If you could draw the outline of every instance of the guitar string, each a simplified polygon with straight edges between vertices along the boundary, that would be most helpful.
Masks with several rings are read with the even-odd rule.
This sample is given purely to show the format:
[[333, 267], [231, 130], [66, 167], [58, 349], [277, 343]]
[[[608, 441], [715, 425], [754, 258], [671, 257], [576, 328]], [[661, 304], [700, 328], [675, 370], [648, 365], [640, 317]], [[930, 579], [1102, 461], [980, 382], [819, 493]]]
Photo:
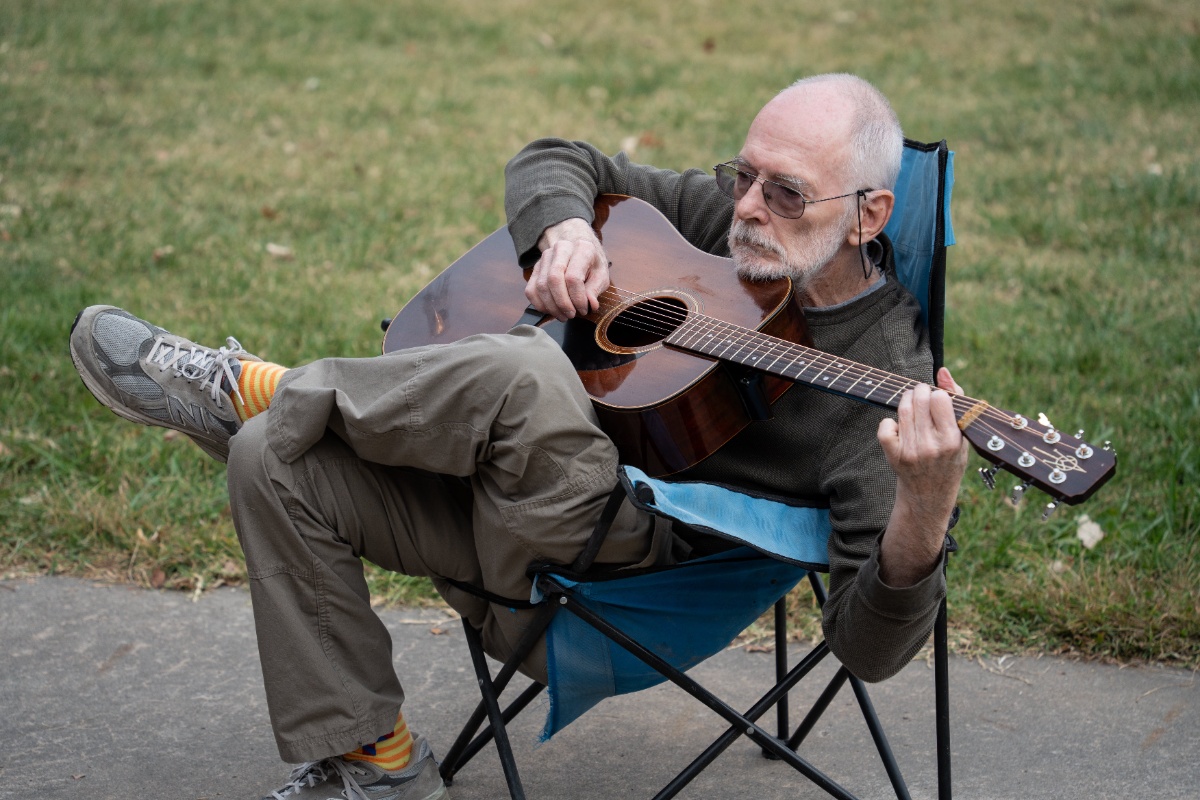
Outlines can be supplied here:
[[[753, 352], [775, 357], [771, 366], [785, 358], [788, 364], [782, 369], [786, 377], [787, 367], [798, 367], [801, 374], [815, 366], [822, 367], [818, 375], [833, 367], [842, 371], [831, 381], [832, 386], [844, 378], [857, 378], [852, 387], [868, 375], [883, 379], [877, 385], [874, 381], [869, 384], [874, 387], [866, 396], [872, 395], [881, 388], [892, 393], [887, 402], [894, 402], [897, 395], [918, 383], [858, 364], [847, 359], [839, 359], [817, 350], [718, 320], [695, 312], [689, 315], [700, 323], [692, 325], [696, 329], [690, 337], [679, 340], [679, 345], [705, 351], [694, 344], [695, 339], [706, 334], [706, 324], [709, 337], [716, 331], [727, 345], [721, 353], [714, 351], [705, 353], [730, 360], [738, 360], [727, 355], [733, 349], [739, 354], [749, 346]], [[675, 305], [648, 300], [624, 310], [622, 314], [665, 326], [654, 329], [643, 327], [646, 331], [667, 337], [687, 321], [689, 316]], [[648, 306], [652, 304], [669, 310], [669, 314], [659, 313], [656, 318], [638, 310], [639, 306]], [[770, 345], [766, 348], [756, 343], [755, 339], [764, 340]]]
[[[915, 386], [920, 382], [849, 362], [843, 365], [840, 360], [816, 350], [717, 320], [694, 312], [692, 316], [708, 323], [728, 330], [722, 334], [728, 339], [728, 332], [741, 337], [742, 341], [734, 341], [725, 349], [726, 354], [736, 345], [739, 353], [749, 344], [758, 352], [775, 353], [782, 349], [784, 354], [776, 354], [775, 362], [786, 356], [791, 357], [791, 366], [800, 365], [800, 376], [812, 366], [824, 366], [819, 375], [833, 365], [843, 370], [828, 384], [833, 388], [846, 376], [854, 377], [856, 367], [864, 370], [863, 375], [881, 375], [885, 378], [880, 385], [894, 392], [888, 402], [895, 402], [895, 395]], [[998, 436], [1016, 447], [1016, 442], [1009, 437], [1005, 428], [1011, 428], [1013, 417], [1000, 412], [989, 404], [961, 395], [951, 395], [952, 403], [964, 414], [979, 406], [984, 408], [975, 421], [980, 429]], [[670, 313], [659, 313], [656, 318], [635, 311], [637, 305], [627, 308], [624, 313], [657, 323], [666, 323], [669, 327], [665, 329], [660, 327], [651, 332], [662, 335], [670, 335], [689, 315], [678, 307], [669, 303], [655, 303]], [[768, 350], [754, 344], [754, 338], [770, 341], [772, 347]], [[998, 428], [984, 421], [989, 417], [1000, 421], [1005, 427]], [[796, 350], [817, 354], [810, 357], [812, 364], [798, 359], [807, 354]], [[651, 297], [638, 306], [656, 302]], [[868, 399], [876, 390], [872, 389], [863, 398]], [[636, 299], [637, 295], [626, 293], [629, 299]], [[851, 385], [851, 389], [861, 380], [861, 376]], [[1030, 430], [1029, 435], [1036, 436], [1036, 431]], [[690, 346], [681, 341], [680, 346]], [[721, 355], [728, 360], [737, 360]], [[614, 293], [622, 293], [617, 288]], [[784, 376], [789, 377], [784, 369]]]
[[[643, 301], [621, 311], [622, 317], [637, 318], [643, 322], [641, 330], [666, 338], [687, 323], [697, 320], [695, 336], [704, 335], [703, 325], [721, 332], [724, 341], [731, 342], [718, 357], [732, 361], [737, 359], [724, 355], [732, 350], [739, 354], [750, 346], [753, 352], [774, 355], [773, 365], [786, 356], [792, 357], [788, 366], [799, 366], [799, 378], [813, 366], [822, 366], [818, 376], [833, 366], [843, 370], [826, 385], [833, 389], [842, 378], [858, 376], [851, 389], [868, 376], [882, 377], [882, 382], [863, 397], [867, 399], [879, 389], [894, 390], [888, 403], [895, 402], [896, 395], [916, 386], [919, 382], [832, 356], [821, 351], [738, 326], [695, 312], [658, 298], [647, 297], [611, 286], [600, 296], [613, 295], [617, 301]], [[981, 405], [983, 409], [974, 422], [982, 429], [1025, 453], [1009, 432], [1022, 430], [1058, 451], [1072, 449], [1061, 440], [1053, 443], [1047, 442], [1032, 429], [1012, 429], [1014, 417], [1001, 412], [986, 402], [960, 395], [951, 395], [952, 403], [964, 414]], [[764, 348], [756, 343], [755, 339], [768, 341], [769, 347]], [[695, 344], [679, 344], [699, 350]], [[632, 329], [639, 327], [623, 319]], [[800, 360], [810, 352], [809, 361]], [[1002, 427], [990, 424], [991, 420], [997, 421]], [[654, 313], [647, 314], [645, 308]]]
[[[919, 382], [832, 356], [821, 351], [693, 312], [690, 316], [700, 322], [691, 340], [704, 333], [703, 325], [707, 324], [709, 330], [717, 330], [728, 345], [718, 357], [735, 360], [725, 355], [736, 347], [738, 354], [750, 346], [753, 352], [775, 357], [771, 365], [787, 357], [788, 366], [798, 366], [800, 374], [815, 366], [822, 367], [818, 375], [832, 367], [843, 370], [831, 381], [833, 385], [844, 378], [859, 378], [850, 385], [855, 386], [864, 376], [872, 376], [880, 380], [866, 396], [872, 395], [881, 388], [893, 392], [889, 402], [895, 402], [895, 396], [914, 386]], [[648, 321], [664, 327], [643, 327], [642, 330], [667, 337], [688, 320], [688, 314], [673, 304], [657, 302], [651, 297], [643, 302], [622, 311], [623, 315]], [[671, 312], [650, 316], [639, 310], [639, 306], [650, 306], [652, 303]], [[970, 409], [981, 402], [964, 396], [959, 396]], [[678, 345], [698, 349], [691, 341], [679, 340]], [[755, 339], [767, 341], [769, 348], [756, 343]], [[628, 299], [636, 299], [637, 295], [626, 293]], [[996, 414], [1007, 422], [1012, 418]], [[614, 293], [622, 292], [614, 287]], [[705, 354], [716, 355], [715, 351]]]
[[[793, 356], [791, 365], [800, 364], [800, 376], [807, 369], [806, 362], [800, 361], [795, 356], [795, 350], [804, 350], [815, 353], [821, 356], [840, 367], [845, 367], [842, 372], [832, 382], [831, 386], [835, 388], [838, 381], [851, 372], [851, 366], [862, 366], [850, 361], [848, 365], [839, 364], [837, 360], [823, 353], [782, 340], [778, 340], [768, 335], [735, 326], [728, 323], [710, 318], [696, 312], [692, 316], [708, 323], [710, 328], [714, 325], [726, 329], [742, 339], [741, 343], [736, 341], [726, 348], [726, 353], [736, 345], [739, 353], [744, 350], [749, 336], [749, 343], [760, 353], [764, 349], [756, 345], [753, 338], [764, 339], [772, 342], [772, 347], [768, 352], [782, 348], [787, 355]], [[1013, 417], [1002, 413], [994, 409], [990, 404], [960, 395], [951, 395], [952, 405], [956, 406], [964, 415], [977, 406], [982, 405], [984, 409], [973, 422], [981, 431], [989, 433], [1003, 443], [1012, 446], [1024, 454], [1029, 451], [1017, 443], [1009, 431], [1020, 430], [1011, 428]], [[652, 332], [658, 335], [668, 336], [687, 319], [688, 313], [673, 304], [663, 302], [655, 304], [662, 306], [669, 313], [659, 313], [656, 318], [637, 311], [638, 306], [656, 302], [652, 299], [646, 299], [643, 303], [632, 306], [622, 312], [629, 316], [651, 321], [658, 326]], [[890, 383], [900, 387], [892, 396], [893, 402], [896, 394], [917, 385], [917, 381], [892, 376], [888, 373], [876, 370], [869, 367], [862, 367], [868, 371], [864, 374], [878, 374], [882, 373], [885, 377], [885, 384]], [[1065, 454], [1072, 455], [1069, 443], [1064, 443], [1060, 437], [1059, 441], [1054, 443], [1046, 442], [1044, 438], [1037, 436], [1037, 432], [1032, 429], [1026, 429], [1026, 435], [1035, 438], [1042, 438], [1042, 442], [1054, 448], [1055, 454], [1060, 457]], [[997, 427], [991, 423], [988, 417], [998, 419], [1003, 423], [1003, 427]], [[999, 458], [1007, 463], [1012, 464], [1008, 460], [1000, 456], [999, 451], [987, 448]], [[700, 330], [692, 335], [700, 335], [703, 331], [703, 325], [699, 325]], [[628, 298], [636, 299], [637, 295], [627, 293]], [[1050, 460], [1042, 460], [1044, 464], [1050, 466]], [[814, 361], [821, 362], [820, 358], [813, 358]], [[680, 346], [689, 346], [680, 341]], [[783, 356], [776, 356], [776, 362]], [[642, 329], [650, 331], [649, 326]], [[867, 393], [868, 398], [874, 391]], [[855, 381], [851, 388], [859, 382]], [[735, 360], [733, 357], [725, 360]], [[820, 371], [825, 372], [826, 367]], [[615, 291], [620, 294], [620, 289]], [[667, 327], [661, 327], [664, 323]], [[784, 375], [788, 376], [785, 370]]]

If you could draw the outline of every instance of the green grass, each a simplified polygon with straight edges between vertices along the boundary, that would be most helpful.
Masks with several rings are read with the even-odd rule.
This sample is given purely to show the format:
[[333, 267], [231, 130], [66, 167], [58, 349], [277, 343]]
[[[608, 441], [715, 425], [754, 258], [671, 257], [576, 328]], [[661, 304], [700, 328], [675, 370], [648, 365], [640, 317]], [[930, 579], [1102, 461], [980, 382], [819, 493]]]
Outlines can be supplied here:
[[[1119, 476], [1087, 504], [1040, 523], [1035, 505], [1015, 510], [969, 483], [952, 571], [952, 614], [961, 646], [1074, 652], [1103, 658], [1200, 665], [1200, 310], [1196, 265], [1200, 235], [1200, 16], [1188, 2], [958, 3], [617, 2], [585, 7], [560, 1], [314, 2], [9, 0], [0, 6], [0, 260], [5, 282], [0, 324], [0, 574], [66, 573], [193, 589], [243, 578], [220, 468], [185, 440], [120, 422], [91, 399], [73, 373], [65, 344], [73, 315], [88, 303], [113, 302], [198, 340], [219, 343], [230, 332], [263, 357], [293, 365], [328, 354], [368, 355], [379, 351], [378, 321], [503, 220], [503, 163], [526, 142], [542, 134], [585, 138], [612, 153], [633, 141], [637, 158], [669, 167], [707, 166], [736, 152], [752, 114], [777, 90], [804, 73], [848, 69], [873, 80], [892, 98], [911, 137], [949, 140], [958, 155], [947, 333], [947, 360], [970, 394], [1116, 444]], [[390, 599], [428, 598], [427, 584], [376, 575], [376, 590]], [[1075, 537], [1080, 512], [1100, 524], [1106, 537], [1089, 551]], [[292, 248], [293, 261], [269, 256], [268, 242]]]

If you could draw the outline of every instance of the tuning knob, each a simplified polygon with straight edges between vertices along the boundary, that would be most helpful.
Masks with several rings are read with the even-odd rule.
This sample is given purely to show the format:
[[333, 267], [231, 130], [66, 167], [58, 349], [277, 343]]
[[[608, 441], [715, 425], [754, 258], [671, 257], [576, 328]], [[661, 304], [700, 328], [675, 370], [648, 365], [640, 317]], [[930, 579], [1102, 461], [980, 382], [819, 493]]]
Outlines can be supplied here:
[[1025, 495], [1026, 490], [1031, 486], [1031, 482], [1025, 481], [1015, 487], [1012, 491], [1010, 498], [1011, 503], [1015, 506], [1019, 506]]
[[1047, 521], [1057, 508], [1059, 504], [1058, 501], [1051, 501], [1046, 506], [1043, 511], [1041, 518], [1043, 522]]
[[987, 468], [980, 467], [978, 471], [982, 481], [988, 490], [994, 490], [995, 486], [995, 476], [999, 470], [999, 466], [994, 466]]

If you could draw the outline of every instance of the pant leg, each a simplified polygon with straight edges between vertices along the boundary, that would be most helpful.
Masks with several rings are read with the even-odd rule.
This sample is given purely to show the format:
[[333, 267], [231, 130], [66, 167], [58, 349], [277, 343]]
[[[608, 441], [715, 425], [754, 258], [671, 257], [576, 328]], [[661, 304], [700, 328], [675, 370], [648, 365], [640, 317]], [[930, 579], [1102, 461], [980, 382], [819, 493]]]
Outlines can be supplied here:
[[[266, 417], [255, 417], [231, 441], [228, 477], [234, 522], [245, 555], [269, 713], [281, 758], [290, 762], [315, 760], [351, 750], [391, 730], [404, 697], [393, 663], [390, 635], [371, 607], [360, 556], [393, 571], [420, 576], [440, 575], [474, 583], [481, 580], [473, 543], [470, 490], [459, 481], [417, 470], [377, 465], [358, 458], [340, 439], [330, 433], [289, 465], [279, 460], [265, 442]], [[472, 620], [486, 616], [486, 603], [465, 604], [460, 600], [460, 612]], [[421, 535], [436, 538], [436, 546], [421, 546]]]
[[[530, 586], [524, 570], [535, 559], [569, 563], [580, 552], [616, 480], [617, 451], [599, 426], [592, 405], [568, 359], [550, 337], [538, 329], [523, 325], [506, 334], [473, 336], [452, 344], [421, 347], [371, 359], [325, 359], [289, 372], [278, 388], [269, 417], [267, 441], [283, 462], [293, 460], [332, 429], [359, 457], [378, 464], [412, 467], [436, 473], [469, 478], [474, 492], [473, 523], [484, 583], [489, 590], [506, 597], [528, 597]], [[619, 515], [597, 560], [616, 564], [655, 563], [669, 547], [668, 536], [652, 534], [653, 520], [626, 505]]]
[[[397, 572], [432, 576], [449, 601], [482, 630], [486, 649], [500, 658], [512, 651], [529, 617], [450, 591], [439, 576], [468, 581], [506, 597], [529, 597], [525, 567], [534, 560], [570, 561], [581, 549], [615, 481], [616, 449], [598, 428], [591, 406], [566, 358], [544, 334], [525, 327], [512, 335], [486, 336], [374, 359], [330, 359], [291, 372], [277, 393], [270, 411], [233, 438], [229, 464], [236, 525], [246, 553], [272, 721], [284, 760], [307, 760], [344, 752], [390, 728], [403, 696], [391, 666], [390, 641], [370, 606], [357, 557], [361, 555]], [[628, 508], [619, 517], [600, 559], [612, 563], [654, 563], [670, 548], [667, 535], [654, 536], [652, 521]], [[527, 672], [544, 673], [544, 650], [534, 655]], [[440, 475], [469, 477], [470, 492]]]

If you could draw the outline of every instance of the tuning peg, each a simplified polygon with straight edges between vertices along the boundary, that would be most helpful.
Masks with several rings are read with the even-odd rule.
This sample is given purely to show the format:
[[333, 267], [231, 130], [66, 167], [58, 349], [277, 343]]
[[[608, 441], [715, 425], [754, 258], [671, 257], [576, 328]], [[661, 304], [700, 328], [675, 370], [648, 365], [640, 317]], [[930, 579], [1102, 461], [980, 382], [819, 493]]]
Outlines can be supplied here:
[[1046, 503], [1046, 508], [1042, 512], [1042, 523], [1051, 518], [1050, 515], [1054, 513], [1054, 509], [1058, 508], [1058, 500], [1052, 500], [1048, 503]]
[[979, 468], [979, 475], [986, 488], [993, 491], [995, 487], [995, 476], [999, 470], [999, 466], [995, 465], [989, 468]]
[[1084, 429], [1079, 429], [1075, 434], [1075, 438], [1077, 439], [1081, 439], [1084, 437], [1085, 433]]
[[1115, 457], [1116, 452], [1112, 445], [1111, 441], [1105, 441], [1102, 447], [1103, 450], [1112, 453]]
[[1010, 498], [1011, 503], [1015, 506], [1019, 506], [1025, 495], [1026, 490], [1030, 487], [1031, 482], [1025, 481], [1015, 487], [1012, 491]]

